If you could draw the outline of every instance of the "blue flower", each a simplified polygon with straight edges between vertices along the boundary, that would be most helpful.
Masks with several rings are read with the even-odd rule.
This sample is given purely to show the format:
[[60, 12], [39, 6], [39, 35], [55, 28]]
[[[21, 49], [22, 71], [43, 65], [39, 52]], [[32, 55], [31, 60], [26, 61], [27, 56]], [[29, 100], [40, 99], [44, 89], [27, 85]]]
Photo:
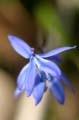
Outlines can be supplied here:
[[8, 38], [12, 46], [16, 52], [26, 59], [29, 59], [29, 63], [24, 66], [21, 71], [17, 79], [17, 87], [15, 91], [15, 96], [18, 96], [22, 91], [26, 91], [27, 96], [33, 95], [35, 102], [36, 106], [41, 100], [45, 91], [46, 91], [48, 87], [50, 91], [59, 103], [63, 104], [65, 99], [65, 96], [63, 87], [61, 83], [62, 83], [62, 80], [69, 88], [69, 89], [73, 90], [73, 89], [69, 81], [56, 64], [49, 59], [52, 58], [53, 58], [58, 54], [67, 50], [73, 49], [77, 47], [78, 46], [68, 46], [55, 49], [50, 51], [50, 52], [39, 54], [35, 54], [35, 49], [30, 47], [30, 46], [21, 39], [17, 37], [12, 35], [8, 35]]

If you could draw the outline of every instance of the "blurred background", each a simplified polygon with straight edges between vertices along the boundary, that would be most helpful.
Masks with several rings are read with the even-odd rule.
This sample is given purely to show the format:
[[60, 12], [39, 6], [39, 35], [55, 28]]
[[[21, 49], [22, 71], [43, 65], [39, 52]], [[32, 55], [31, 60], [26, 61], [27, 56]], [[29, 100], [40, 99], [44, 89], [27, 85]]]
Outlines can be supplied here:
[[61, 61], [62, 62], [58, 63], [61, 68], [70, 80], [75, 89], [75, 94], [74, 94], [65, 86], [64, 85], [66, 99], [64, 105], [60, 105], [57, 102], [49, 92], [49, 91], [46, 92], [42, 100], [38, 106], [34, 106], [34, 101], [32, 97], [27, 98], [24, 92], [16, 100], [14, 97], [14, 91], [16, 87], [16, 81], [18, 74], [21, 69], [27, 62], [28, 61], [24, 59], [15, 52], [12, 48], [7, 38], [8, 34], [12, 34], [22, 38], [23, 39], [30, 45], [35, 48], [39, 51], [42, 47], [44, 47], [46, 51], [59, 47], [69, 45], [79, 45], [79, 0], [25, 0], [0, 0], [0, 120], [79, 120], [79, 50], [72, 50], [61, 54]]

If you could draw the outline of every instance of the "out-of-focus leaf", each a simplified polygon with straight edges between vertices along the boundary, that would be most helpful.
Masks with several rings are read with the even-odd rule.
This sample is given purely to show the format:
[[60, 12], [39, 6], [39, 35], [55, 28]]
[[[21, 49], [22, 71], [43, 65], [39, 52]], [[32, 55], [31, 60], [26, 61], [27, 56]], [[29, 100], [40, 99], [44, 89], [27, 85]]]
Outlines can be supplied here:
[[67, 37], [65, 33], [64, 29], [59, 16], [58, 15], [56, 11], [53, 7], [54, 6], [49, 5], [51, 4], [43, 3], [45, 4], [39, 4], [35, 9], [35, 11], [34, 11], [37, 18], [44, 29], [48, 31], [48, 30], [52, 30], [52, 31], [56, 32], [56, 34], [61, 36], [62, 37], [64, 38], [62, 39], [67, 39]]

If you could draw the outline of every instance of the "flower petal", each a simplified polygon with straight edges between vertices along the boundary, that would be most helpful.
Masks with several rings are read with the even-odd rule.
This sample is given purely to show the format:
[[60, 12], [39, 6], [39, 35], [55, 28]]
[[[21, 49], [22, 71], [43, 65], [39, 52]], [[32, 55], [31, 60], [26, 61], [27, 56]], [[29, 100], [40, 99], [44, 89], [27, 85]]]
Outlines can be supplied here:
[[26, 78], [25, 87], [27, 95], [28, 96], [30, 96], [32, 92], [34, 87], [36, 74], [36, 69], [37, 71], [36, 65], [33, 59], [30, 61], [30, 63], [28, 69], [26, 73]]
[[60, 62], [61, 60], [60, 56], [54, 55], [56, 56], [46, 57], [47, 60], [52, 60], [50, 61], [56, 60], [54, 61]]
[[44, 77], [45, 78], [43, 73], [43, 77], [41, 74], [41, 77], [38, 73], [35, 79], [35, 84], [33, 92], [33, 96], [35, 100], [35, 105], [39, 104], [39, 103], [41, 100], [43, 96], [43, 94], [45, 90], [45, 81]]
[[75, 91], [73, 87], [66, 76], [63, 74], [62, 73], [61, 80], [62, 80], [64, 84], [66, 84], [69, 89], [73, 92]]
[[18, 88], [21, 90], [26, 90], [27, 96], [30, 96], [32, 92], [35, 82], [36, 70], [36, 66], [33, 59], [31, 60], [30, 61], [26, 66], [24, 66], [19, 75], [17, 81]]
[[48, 60], [46, 60], [37, 55], [35, 61], [36, 59], [36, 64], [38, 65], [39, 69], [52, 75], [52, 76], [59, 77], [61, 75], [61, 71], [57, 65], [55, 63]]
[[21, 90], [17, 88], [16, 89], [14, 93], [15, 98], [17, 96], [19, 96], [22, 91], [23, 90]]
[[19, 74], [17, 79], [17, 83], [19, 90], [24, 90], [25, 88], [25, 83], [27, 75], [26, 77], [26, 75], [30, 65], [30, 63], [29, 63], [23, 67]]
[[42, 82], [41, 83], [37, 85], [34, 89], [33, 94], [35, 101], [35, 105], [37, 105], [41, 100], [42, 99], [45, 88], [45, 84], [46, 83]]
[[17, 37], [12, 35], [8, 35], [8, 38], [12, 46], [16, 52], [25, 58], [29, 58], [31, 54], [31, 50], [30, 46], [21, 39]]
[[57, 48], [48, 52], [44, 54], [40, 54], [38, 55], [44, 58], [50, 57], [58, 54], [65, 51], [72, 49], [77, 48], [77, 46], [71, 46], [73, 47], [69, 46], [64, 46], [66, 47]]
[[48, 85], [48, 86], [51, 92], [59, 103], [62, 104], [64, 104], [65, 97], [64, 92], [64, 90], [59, 80], [55, 79], [54, 80], [50, 82], [49, 80]]

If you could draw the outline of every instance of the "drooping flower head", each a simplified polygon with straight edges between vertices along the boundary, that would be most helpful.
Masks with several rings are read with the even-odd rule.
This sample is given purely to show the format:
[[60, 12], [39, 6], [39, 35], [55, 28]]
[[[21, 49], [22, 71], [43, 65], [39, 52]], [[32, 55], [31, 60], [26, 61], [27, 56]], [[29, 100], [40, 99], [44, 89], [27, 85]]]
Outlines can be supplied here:
[[[15, 91], [15, 95], [18, 96], [22, 91], [26, 91], [26, 95], [28, 96], [33, 95], [35, 102], [36, 106], [41, 100], [45, 91], [46, 91], [46, 88], [49, 88], [50, 91], [59, 103], [63, 104], [65, 99], [65, 96], [63, 87], [61, 83], [62, 80], [69, 88], [69, 89], [73, 90], [73, 88], [69, 81], [66, 77], [62, 72], [58, 66], [57, 64], [50, 60], [60, 53], [68, 50], [77, 48], [77, 46], [67, 46], [55, 49], [50, 51], [46, 53], [38, 54], [35, 53], [35, 49], [30, 47], [30, 46], [21, 39], [17, 37], [12, 35], [8, 35], [8, 38], [12, 46], [16, 52], [26, 59], [29, 59], [29, 63], [24, 66], [21, 71], [19, 75], [18, 74], [17, 83], [17, 87]], [[48, 84], [46, 84], [47, 82], [45, 81], [48, 81]]]

